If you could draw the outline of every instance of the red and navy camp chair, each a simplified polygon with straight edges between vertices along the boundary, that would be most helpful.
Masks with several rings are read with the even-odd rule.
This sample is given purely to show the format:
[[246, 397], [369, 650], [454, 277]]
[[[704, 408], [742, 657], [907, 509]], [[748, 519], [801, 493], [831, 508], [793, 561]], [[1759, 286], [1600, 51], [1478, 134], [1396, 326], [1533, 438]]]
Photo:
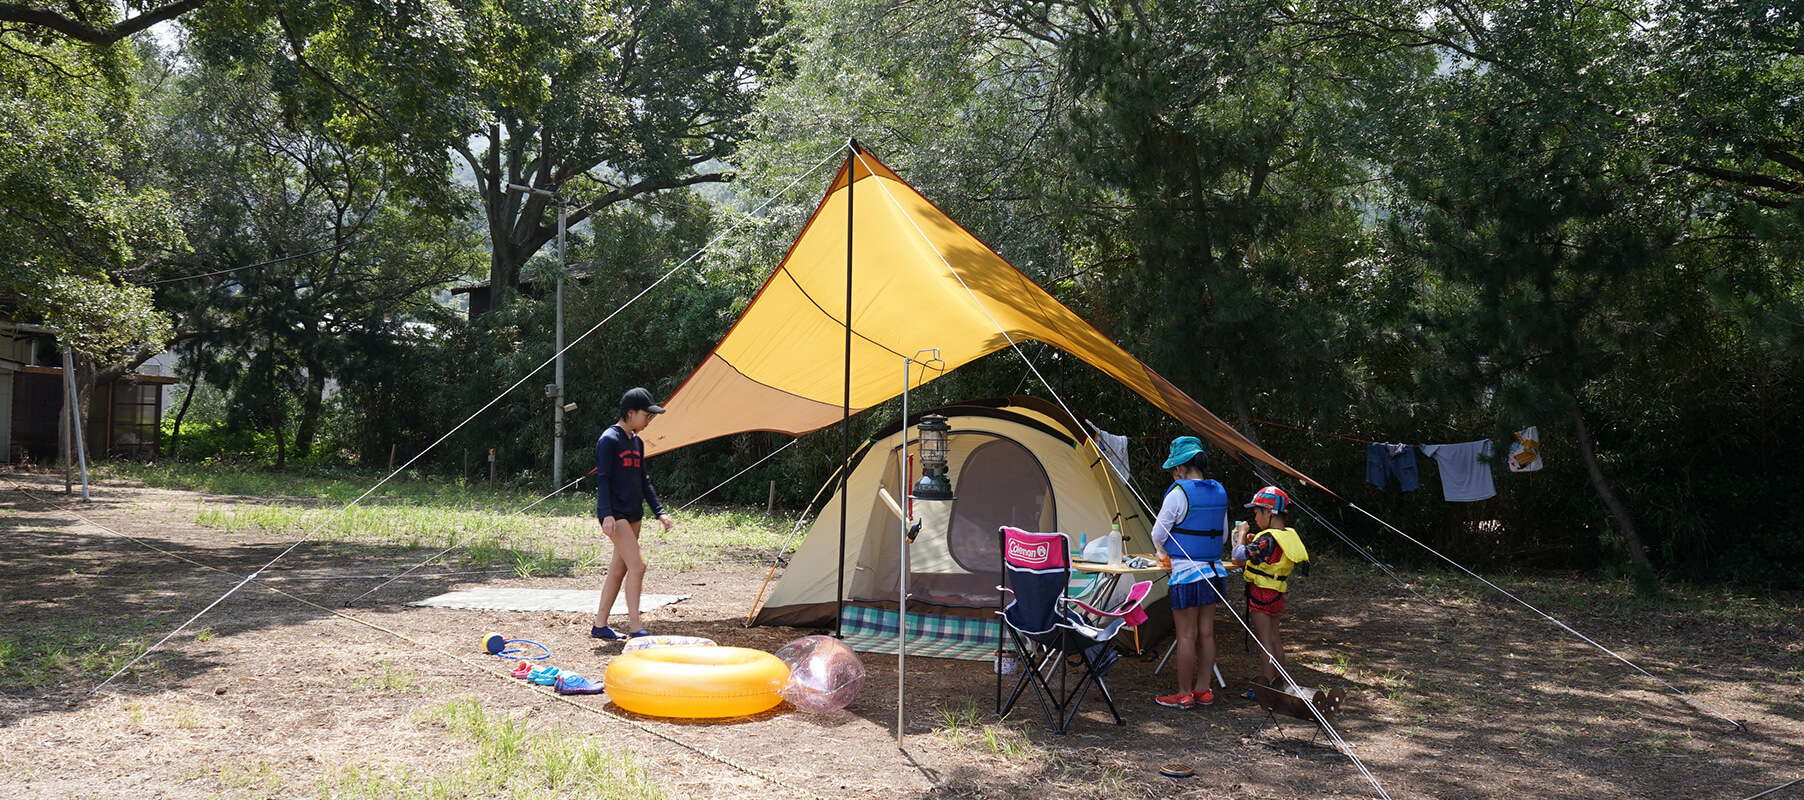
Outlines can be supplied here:
[[1034, 533], [1003, 525], [999, 530], [1004, 585], [1000, 587], [1006, 604], [999, 613], [1006, 640], [1020, 666], [1014, 688], [1004, 701], [1000, 668], [997, 683], [998, 716], [1007, 715], [1026, 689], [1031, 686], [1055, 732], [1064, 735], [1088, 691], [1094, 686], [1108, 706], [1118, 725], [1125, 724], [1103, 679], [1120, 656], [1109, 642], [1130, 618], [1145, 620], [1138, 608], [1151, 589], [1151, 580], [1135, 584], [1124, 599], [1107, 609], [1093, 607], [1067, 596], [1070, 567], [1067, 557], [1069, 541], [1064, 533]]

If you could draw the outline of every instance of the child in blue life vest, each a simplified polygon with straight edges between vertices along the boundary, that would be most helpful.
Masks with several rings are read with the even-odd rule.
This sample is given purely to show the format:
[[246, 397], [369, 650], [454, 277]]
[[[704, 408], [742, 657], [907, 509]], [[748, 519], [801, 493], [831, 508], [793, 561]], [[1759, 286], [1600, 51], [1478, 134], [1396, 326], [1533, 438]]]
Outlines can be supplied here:
[[[1233, 560], [1243, 562], [1250, 621], [1258, 641], [1270, 657], [1262, 661], [1261, 670], [1267, 685], [1279, 687], [1279, 667], [1284, 661], [1279, 625], [1279, 618], [1284, 608], [1289, 575], [1301, 563], [1307, 572], [1308, 553], [1296, 531], [1288, 527], [1286, 518], [1291, 501], [1287, 494], [1276, 486], [1267, 486], [1259, 491], [1245, 507], [1253, 509], [1253, 528], [1243, 521], [1235, 527]], [[1253, 698], [1253, 692], [1249, 689], [1246, 697]]]
[[1223, 599], [1226, 571], [1222, 562], [1229, 501], [1221, 484], [1205, 477], [1209, 462], [1198, 439], [1190, 435], [1173, 440], [1165, 466], [1174, 481], [1166, 492], [1151, 534], [1158, 557], [1172, 565], [1168, 597], [1174, 620], [1178, 685], [1176, 693], [1154, 698], [1162, 706], [1183, 708], [1214, 703], [1214, 694], [1210, 686], [1216, 655], [1214, 632], [1216, 603]]

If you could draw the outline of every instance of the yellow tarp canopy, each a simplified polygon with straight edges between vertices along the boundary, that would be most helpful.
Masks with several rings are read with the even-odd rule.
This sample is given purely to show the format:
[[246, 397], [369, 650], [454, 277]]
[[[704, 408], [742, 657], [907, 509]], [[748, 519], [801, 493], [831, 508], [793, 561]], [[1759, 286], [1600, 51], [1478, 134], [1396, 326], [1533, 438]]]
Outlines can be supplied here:
[[904, 359], [936, 347], [947, 371], [1018, 342], [1038, 339], [1097, 367], [1217, 446], [1258, 459], [1310, 485], [1321, 486], [1258, 447], [1088, 324], [976, 238], [868, 153], [858, 149], [840, 172], [788, 254], [719, 345], [664, 404], [668, 411], [643, 433], [648, 455], [734, 433], [768, 430], [798, 436], [841, 421], [847, 382], [845, 366], [848, 252], [850, 237], [851, 305], [850, 411], [854, 414], [900, 394]]

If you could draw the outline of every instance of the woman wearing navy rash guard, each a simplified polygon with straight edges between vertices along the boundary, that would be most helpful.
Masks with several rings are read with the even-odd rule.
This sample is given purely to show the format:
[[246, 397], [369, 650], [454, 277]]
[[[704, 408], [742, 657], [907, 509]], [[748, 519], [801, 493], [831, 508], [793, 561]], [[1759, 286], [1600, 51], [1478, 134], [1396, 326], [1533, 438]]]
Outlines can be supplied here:
[[1166, 493], [1151, 533], [1154, 545], [1161, 559], [1169, 558], [1171, 573], [1168, 596], [1174, 619], [1178, 690], [1173, 694], [1154, 698], [1162, 706], [1181, 708], [1212, 704], [1215, 698], [1210, 685], [1216, 654], [1214, 637], [1215, 603], [1223, 597], [1225, 569], [1221, 560], [1227, 526], [1228, 503], [1226, 492], [1217, 481], [1204, 478], [1209, 462], [1198, 438], [1186, 435], [1173, 440], [1165, 465], [1174, 481]]
[[[590, 636], [609, 641], [651, 635], [643, 626], [640, 611], [640, 600], [646, 565], [638, 540], [646, 504], [668, 533], [675, 525], [665, 512], [644, 468], [644, 445], [637, 432], [644, 430], [656, 415], [664, 412], [644, 387], [627, 390], [621, 400], [618, 420], [599, 437], [596, 446], [597, 492], [597, 516], [603, 531], [613, 544], [613, 555], [605, 579]], [[608, 618], [614, 601], [624, 586], [630, 634], [619, 634], [608, 626]]]

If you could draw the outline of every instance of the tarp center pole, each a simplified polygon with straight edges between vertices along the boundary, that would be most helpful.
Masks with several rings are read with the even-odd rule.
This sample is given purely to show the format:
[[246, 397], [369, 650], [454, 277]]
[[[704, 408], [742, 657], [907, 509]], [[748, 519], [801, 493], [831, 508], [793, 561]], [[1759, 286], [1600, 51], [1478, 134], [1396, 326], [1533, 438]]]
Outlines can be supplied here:
[[855, 170], [858, 147], [855, 138], [848, 141], [848, 152], [845, 169], [847, 180], [846, 194], [847, 206], [846, 268], [842, 411], [842, 463], [839, 495], [841, 500], [840, 505], [838, 556], [838, 573], [836, 581], [835, 637], [843, 639], [843, 612], [845, 605], [845, 567], [848, 507], [846, 494], [850, 469], [851, 448], [850, 413], [850, 385], [852, 342], [853, 276], [853, 247], [854, 225], [853, 204], [856, 180]]

